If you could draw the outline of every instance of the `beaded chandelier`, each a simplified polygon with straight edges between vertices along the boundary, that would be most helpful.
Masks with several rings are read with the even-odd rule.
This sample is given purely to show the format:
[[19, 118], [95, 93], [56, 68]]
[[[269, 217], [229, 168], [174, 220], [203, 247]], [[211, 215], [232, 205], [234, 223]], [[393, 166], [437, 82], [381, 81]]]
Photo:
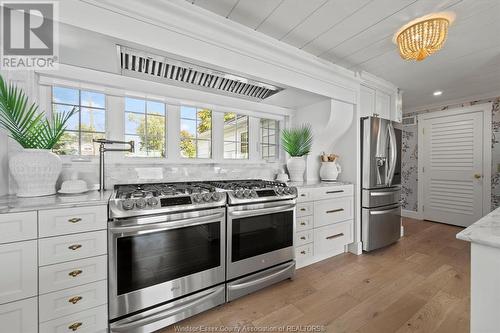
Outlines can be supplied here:
[[446, 13], [442, 12], [428, 15], [417, 19], [410, 22], [401, 28], [394, 36], [393, 40], [398, 46], [401, 57], [406, 60], [415, 60], [420, 61], [441, 49], [445, 42], [447, 37], [449, 27], [452, 23], [455, 17], [453, 13]]

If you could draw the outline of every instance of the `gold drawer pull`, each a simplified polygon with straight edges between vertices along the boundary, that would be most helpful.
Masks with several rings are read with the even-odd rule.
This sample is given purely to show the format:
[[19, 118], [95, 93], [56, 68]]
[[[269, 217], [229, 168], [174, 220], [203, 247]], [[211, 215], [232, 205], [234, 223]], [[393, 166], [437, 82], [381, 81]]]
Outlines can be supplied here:
[[68, 276], [75, 277], [81, 274], [82, 272], [83, 274], [83, 271], [79, 269], [77, 270], [75, 270], [67, 274], [70, 275]]
[[306, 255], [306, 251], [302, 250], [300, 253], [304, 255], [305, 253]]
[[68, 222], [72, 223], [76, 223], [82, 221], [82, 218], [75, 217], [73, 218], [68, 219]]
[[343, 190], [336, 190], [334, 191], [327, 191], [326, 194], [328, 194], [341, 193], [345, 191]]
[[344, 233], [338, 233], [340, 234], [336, 234], [331, 236], [327, 236], [326, 239], [329, 240], [344, 236]]
[[308, 195], [304, 194], [301, 194], [301, 197], [306, 197]]
[[304, 208], [300, 208], [300, 211], [306, 211], [308, 209]]
[[302, 226], [306, 226], [306, 223], [304, 222], [300, 222], [301, 227]]
[[344, 210], [343, 208], [338, 208], [340, 209], [329, 210], [325, 212], [327, 213], [332, 213], [344, 211]]
[[75, 323], [74, 323], [69, 326], [68, 325], [68, 329], [73, 330], [71, 331], [75, 331], [78, 330], [83, 324], [81, 322], [77, 322]]
[[75, 304], [82, 300], [82, 297], [80, 296], [76, 296], [71, 298], [67, 301], [73, 304]]
[[69, 245], [68, 249], [73, 250], [73, 251], [78, 249], [82, 247], [82, 245], [80, 244], [75, 244], [70, 246]]
[[306, 240], [306, 237], [305, 236], [301, 236], [300, 239], [302, 240]]

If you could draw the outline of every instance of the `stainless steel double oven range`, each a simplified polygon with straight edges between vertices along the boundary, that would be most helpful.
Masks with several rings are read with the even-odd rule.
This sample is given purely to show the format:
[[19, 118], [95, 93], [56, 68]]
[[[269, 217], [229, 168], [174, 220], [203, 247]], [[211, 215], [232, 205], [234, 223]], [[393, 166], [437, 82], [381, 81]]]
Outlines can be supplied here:
[[284, 279], [293, 277], [295, 266], [293, 244], [296, 189], [285, 184], [258, 180], [239, 181], [117, 185], [109, 203], [108, 245], [109, 249], [109, 315], [111, 332], [151, 332]]

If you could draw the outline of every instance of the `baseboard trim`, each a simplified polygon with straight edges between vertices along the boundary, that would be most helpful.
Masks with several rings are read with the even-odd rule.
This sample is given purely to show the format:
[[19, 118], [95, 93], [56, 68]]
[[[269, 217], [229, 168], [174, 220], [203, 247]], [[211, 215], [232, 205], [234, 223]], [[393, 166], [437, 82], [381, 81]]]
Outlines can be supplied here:
[[360, 242], [354, 242], [347, 245], [347, 250], [351, 253], [357, 255], [361, 255], [362, 253], [362, 243]]
[[412, 218], [414, 219], [423, 220], [423, 218], [419, 212], [408, 210], [402, 209], [401, 214], [404, 217]]

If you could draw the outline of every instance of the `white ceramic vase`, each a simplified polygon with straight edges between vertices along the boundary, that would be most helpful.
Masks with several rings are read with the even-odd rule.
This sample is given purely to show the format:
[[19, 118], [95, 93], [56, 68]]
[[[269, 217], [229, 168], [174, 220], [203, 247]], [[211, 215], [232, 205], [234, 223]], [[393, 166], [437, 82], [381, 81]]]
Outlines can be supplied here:
[[341, 172], [342, 171], [340, 165], [335, 162], [321, 162], [322, 164], [320, 168], [320, 176], [321, 180], [326, 181], [336, 181], [338, 176]]
[[288, 161], [287, 162], [287, 167], [290, 178], [290, 181], [295, 182], [300, 182], [304, 181], [304, 174], [306, 166], [306, 164], [305, 157], [290, 157]]
[[18, 186], [17, 196], [22, 197], [33, 197], [51, 195], [56, 194], [56, 183], [62, 168], [62, 162], [59, 156], [49, 150], [41, 149], [25, 149], [14, 154], [9, 160], [9, 169]]

